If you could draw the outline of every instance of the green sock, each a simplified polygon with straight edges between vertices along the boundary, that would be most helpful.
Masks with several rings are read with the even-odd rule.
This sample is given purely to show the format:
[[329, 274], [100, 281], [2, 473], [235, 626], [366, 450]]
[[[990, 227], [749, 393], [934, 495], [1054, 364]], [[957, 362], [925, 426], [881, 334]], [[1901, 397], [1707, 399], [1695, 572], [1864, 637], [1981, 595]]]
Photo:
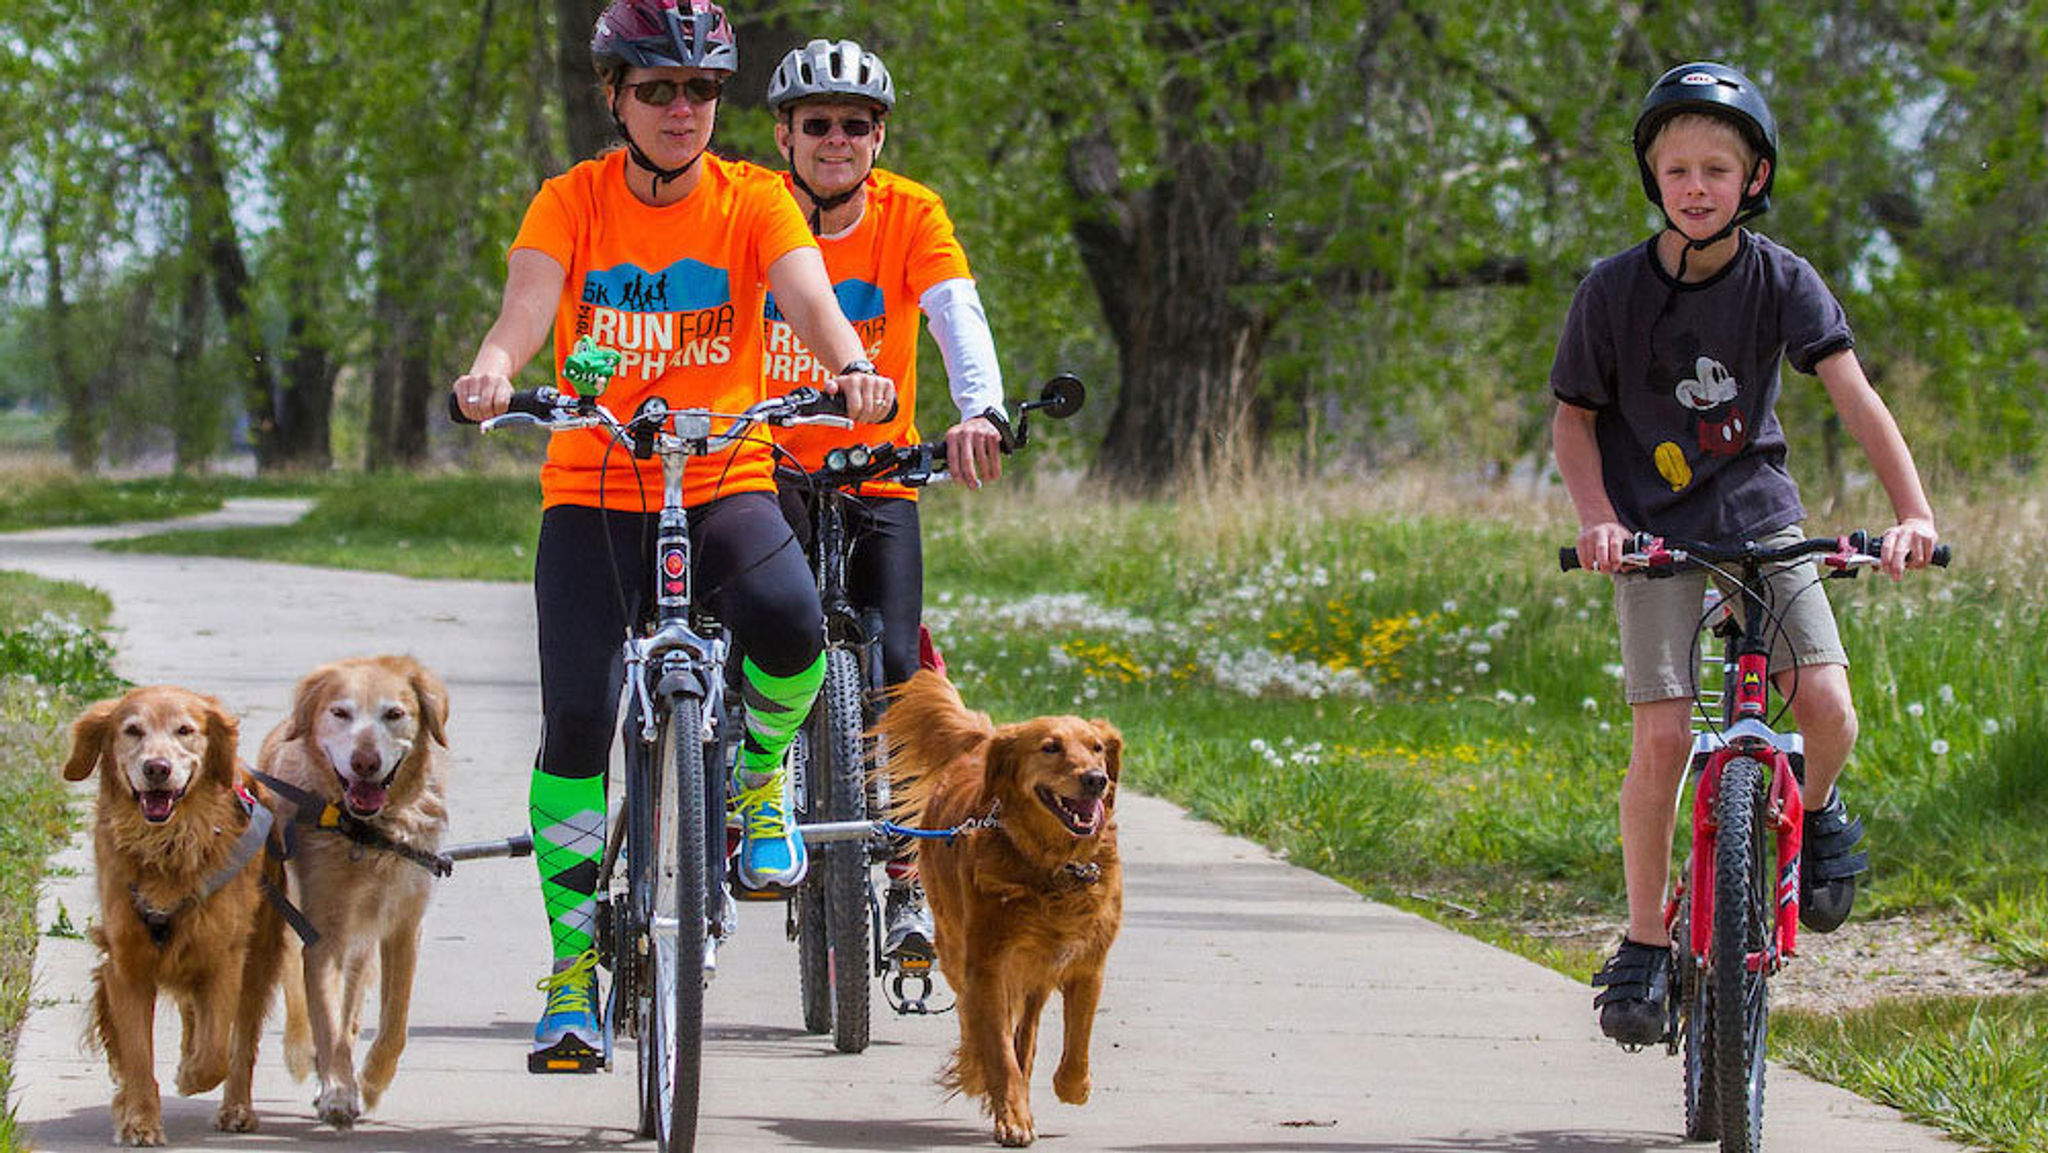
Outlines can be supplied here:
[[788, 677], [776, 677], [764, 672], [749, 659], [742, 660], [747, 733], [741, 749], [739, 776], [742, 786], [755, 786], [782, 769], [785, 752], [804, 721], [824, 679], [825, 661], [822, 652], [810, 667]]
[[597, 875], [606, 837], [606, 801], [603, 776], [563, 777], [544, 771], [537, 762], [530, 783], [529, 814], [534, 836], [534, 851], [556, 959], [574, 958], [593, 946], [595, 928]]

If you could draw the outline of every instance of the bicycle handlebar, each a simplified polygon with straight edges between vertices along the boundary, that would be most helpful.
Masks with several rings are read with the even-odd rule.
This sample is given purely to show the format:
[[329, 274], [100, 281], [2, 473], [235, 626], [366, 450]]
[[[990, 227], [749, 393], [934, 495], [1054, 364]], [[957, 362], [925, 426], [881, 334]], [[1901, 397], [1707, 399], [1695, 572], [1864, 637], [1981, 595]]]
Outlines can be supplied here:
[[[845, 396], [837, 394], [828, 395], [806, 386], [754, 406], [738, 417], [771, 423], [786, 423], [790, 420], [820, 417], [846, 417]], [[552, 387], [543, 386], [535, 389], [513, 391], [504, 415], [521, 415], [545, 423], [574, 416], [592, 416], [597, 406], [594, 398], [581, 398], [567, 395]], [[449, 419], [456, 424], [474, 425], [484, 423], [467, 418], [453, 392], [446, 395]], [[766, 405], [778, 410], [772, 413], [758, 413]], [[668, 413], [706, 410], [672, 409]], [[630, 425], [635, 421], [629, 420], [619, 424]]]
[[[788, 468], [780, 471], [803, 476], [810, 484], [836, 488], [871, 480], [892, 479], [911, 487], [921, 487], [945, 478], [948, 445], [942, 440], [909, 445], [887, 443], [836, 448], [826, 454], [824, 468], [805, 472]], [[1043, 383], [1038, 400], [1018, 403], [1015, 422], [999, 408], [989, 408], [979, 415], [993, 423], [1001, 439], [1000, 451], [1008, 456], [1028, 442], [1028, 415], [1034, 411], [1062, 421], [1080, 410], [1085, 403], [1086, 387], [1071, 373], [1062, 373]]]
[[[1752, 542], [1732, 547], [1665, 539], [1646, 532], [1637, 532], [1632, 550], [1623, 557], [1623, 571], [1675, 572], [1707, 562], [1730, 562], [1753, 560], [1760, 564], [1776, 563], [1825, 553], [1823, 563], [1840, 570], [1849, 570], [1855, 565], [1872, 563], [1881, 556], [1883, 534], [1858, 530], [1838, 538], [1812, 538], [1775, 549], [1761, 549]], [[1581, 568], [1576, 545], [1560, 546], [1558, 556], [1560, 571], [1570, 572]], [[1938, 567], [1949, 567], [1953, 553], [1951, 545], [1939, 544], [1933, 549], [1929, 562]]]

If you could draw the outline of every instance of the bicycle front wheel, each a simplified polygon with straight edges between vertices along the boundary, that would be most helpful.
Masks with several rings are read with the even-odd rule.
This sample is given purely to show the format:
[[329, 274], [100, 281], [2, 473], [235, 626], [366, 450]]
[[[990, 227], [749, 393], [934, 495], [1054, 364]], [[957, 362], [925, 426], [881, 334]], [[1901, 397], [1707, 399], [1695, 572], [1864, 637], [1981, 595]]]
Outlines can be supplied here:
[[[848, 1054], [864, 1051], [870, 1041], [871, 939], [869, 864], [866, 841], [858, 839], [821, 844], [819, 856], [833, 1006], [832, 1025], [835, 1048]], [[812, 714], [822, 721], [813, 729], [821, 737], [813, 746], [811, 790], [828, 822], [867, 821], [862, 699], [862, 684], [857, 659], [850, 649], [835, 647], [827, 650], [826, 676]]]
[[648, 937], [651, 1001], [652, 1067], [644, 1071], [654, 1095], [657, 1149], [685, 1153], [695, 1148], [702, 1058], [705, 950], [708, 944], [706, 867], [705, 768], [701, 701], [678, 694], [668, 700], [667, 722], [661, 729], [653, 795], [653, 827], [657, 848], [654, 855], [652, 915]]
[[1716, 805], [1719, 824], [1716, 844], [1711, 973], [1716, 1078], [1722, 1151], [1756, 1153], [1761, 1147], [1768, 998], [1763, 961], [1775, 924], [1773, 833], [1768, 811], [1769, 769], [1754, 758], [1736, 757], [1722, 768]]

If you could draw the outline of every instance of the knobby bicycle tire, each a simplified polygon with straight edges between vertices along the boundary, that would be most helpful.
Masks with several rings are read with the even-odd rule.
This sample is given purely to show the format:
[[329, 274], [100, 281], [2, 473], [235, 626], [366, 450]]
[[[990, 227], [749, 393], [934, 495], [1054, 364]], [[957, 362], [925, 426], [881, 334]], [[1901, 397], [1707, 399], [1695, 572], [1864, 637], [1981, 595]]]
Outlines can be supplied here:
[[1688, 892], [1683, 898], [1673, 931], [1674, 973], [1679, 1001], [1679, 1022], [1685, 1102], [1685, 1138], [1690, 1141], [1715, 1140], [1719, 1131], [1711, 988], [1691, 949], [1692, 894]]
[[695, 1146], [701, 1078], [704, 991], [704, 952], [707, 941], [706, 900], [706, 782], [701, 701], [679, 693], [668, 698], [666, 720], [660, 729], [652, 822], [657, 844], [649, 975], [653, 985], [652, 1027], [658, 1071], [657, 1148], [664, 1153], [689, 1153]]
[[1723, 767], [1719, 782], [1712, 959], [1711, 963], [1715, 1053], [1721, 1146], [1724, 1153], [1756, 1153], [1761, 1147], [1768, 1003], [1766, 977], [1760, 968], [1752, 973], [1745, 958], [1763, 953], [1775, 925], [1775, 854], [1770, 851], [1774, 840], [1768, 814], [1769, 769], [1754, 758], [1734, 757]]
[[[637, 1132], [640, 1137], [653, 1137], [657, 1133], [661, 1068], [651, 1023], [652, 985], [648, 978], [646, 945], [653, 907], [654, 806], [651, 792], [658, 775], [649, 747], [640, 740], [642, 714], [637, 702], [629, 706], [623, 728], [625, 832], [623, 850], [626, 891], [622, 904], [627, 914], [616, 923], [612, 934], [614, 998], [616, 1016], [629, 1018], [636, 1041], [640, 1111]], [[615, 1027], [629, 1023], [615, 1020]]]
[[[831, 959], [827, 933], [823, 869], [814, 869], [796, 892], [796, 920], [799, 955], [799, 989], [804, 1029], [814, 1035], [832, 1031]], [[822, 720], [821, 710], [814, 710], [812, 719], [796, 737], [796, 755], [805, 788], [798, 809], [802, 824], [823, 821], [822, 792], [823, 760], [815, 751], [819, 744], [816, 734]]]
[[[866, 841], [858, 839], [821, 844], [815, 866], [821, 870], [833, 1001], [832, 1026], [835, 1048], [846, 1053], [864, 1052], [870, 1041], [871, 962], [869, 861]], [[817, 773], [810, 785], [828, 822], [867, 820], [862, 681], [857, 657], [849, 648], [828, 648], [826, 674], [813, 714], [824, 718], [812, 766]]]

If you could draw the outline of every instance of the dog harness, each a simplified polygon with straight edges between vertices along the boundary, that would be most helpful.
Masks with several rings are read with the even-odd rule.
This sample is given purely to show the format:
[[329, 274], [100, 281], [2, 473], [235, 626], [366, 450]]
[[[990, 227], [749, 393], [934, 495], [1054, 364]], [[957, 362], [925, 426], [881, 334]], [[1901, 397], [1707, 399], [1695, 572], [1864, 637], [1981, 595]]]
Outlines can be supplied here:
[[[160, 948], [167, 944], [171, 934], [174, 918], [187, 907], [203, 902], [228, 884], [262, 852], [273, 826], [274, 816], [243, 783], [237, 782], [235, 796], [248, 822], [227, 860], [205, 879], [197, 891], [189, 894], [167, 909], [158, 909], [142, 896], [138, 882], [130, 882], [129, 889], [132, 905], [154, 944]], [[262, 883], [264, 895], [276, 903], [285, 899], [266, 878]]]
[[255, 776], [293, 804], [297, 815], [291, 827], [284, 833], [285, 857], [289, 858], [295, 850], [294, 830], [301, 825], [338, 834], [358, 845], [394, 854], [417, 865], [437, 877], [444, 878], [453, 874], [453, 861], [448, 855], [420, 849], [393, 838], [371, 824], [347, 812], [334, 802], [264, 773], [256, 772]]

